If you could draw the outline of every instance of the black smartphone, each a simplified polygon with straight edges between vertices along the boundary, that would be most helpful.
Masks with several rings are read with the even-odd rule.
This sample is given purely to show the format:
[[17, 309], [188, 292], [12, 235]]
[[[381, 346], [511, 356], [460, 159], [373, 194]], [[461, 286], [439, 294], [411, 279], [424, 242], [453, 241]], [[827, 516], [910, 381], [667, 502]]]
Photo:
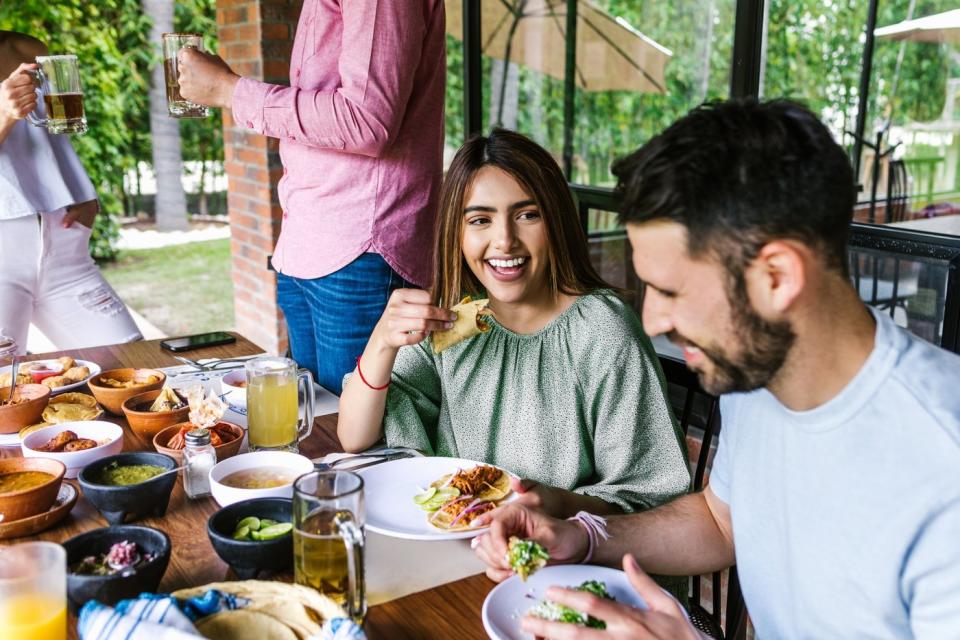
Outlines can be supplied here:
[[181, 352], [201, 348], [220, 345], [229, 344], [236, 342], [236, 338], [228, 333], [221, 331], [212, 332], [163, 340], [159, 345], [164, 349], [174, 352]]

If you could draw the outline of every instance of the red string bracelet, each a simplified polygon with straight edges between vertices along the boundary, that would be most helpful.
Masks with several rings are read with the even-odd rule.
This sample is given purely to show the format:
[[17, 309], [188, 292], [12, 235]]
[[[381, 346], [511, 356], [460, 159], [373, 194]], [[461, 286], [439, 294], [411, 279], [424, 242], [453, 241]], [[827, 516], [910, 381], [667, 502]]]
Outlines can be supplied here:
[[360, 367], [361, 360], [361, 356], [357, 356], [356, 361], [357, 371], [362, 382], [368, 387], [373, 390], [378, 391], [384, 390], [388, 388], [391, 382], [388, 379], [387, 383], [381, 386], [375, 386], [370, 384], [365, 378]]

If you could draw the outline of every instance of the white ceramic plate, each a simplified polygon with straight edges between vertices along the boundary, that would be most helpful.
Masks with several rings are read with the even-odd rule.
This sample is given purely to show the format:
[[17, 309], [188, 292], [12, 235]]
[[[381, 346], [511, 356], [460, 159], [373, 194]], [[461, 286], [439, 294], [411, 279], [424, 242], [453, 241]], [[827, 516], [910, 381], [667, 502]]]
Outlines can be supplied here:
[[[364, 495], [366, 506], [366, 528], [385, 535], [400, 538], [418, 540], [443, 540], [472, 538], [486, 530], [485, 527], [455, 532], [445, 532], [430, 525], [427, 521], [428, 514], [412, 501], [414, 497], [443, 475], [453, 473], [459, 469], [468, 469], [483, 463], [465, 459], [434, 457], [416, 457], [397, 460], [370, 467], [356, 472], [364, 478]], [[512, 494], [504, 502], [514, 500], [516, 496]]]
[[[75, 359], [76, 366], [84, 366], [88, 367], [90, 371], [90, 375], [84, 380], [60, 387], [51, 390], [51, 396], [74, 390], [84, 385], [90, 377], [99, 374], [102, 370], [99, 365], [93, 362], [79, 359]], [[56, 366], [60, 364], [56, 359], [45, 359], [21, 362], [21, 365], [41, 363], [49, 367]]]
[[[101, 458], [120, 453], [123, 448], [123, 428], [113, 423], [104, 421], [78, 421], [57, 424], [42, 428], [28, 434], [20, 444], [23, 457], [45, 457], [61, 461], [67, 468], [65, 477], [69, 479], [76, 478], [83, 467]], [[89, 449], [73, 452], [47, 452], [37, 451], [36, 448], [42, 446], [57, 434], [68, 430], [73, 431], [79, 437], [104, 442], [104, 444]]]
[[646, 604], [634, 590], [624, 572], [613, 568], [589, 565], [552, 565], [539, 570], [524, 583], [517, 575], [509, 578], [490, 591], [483, 604], [482, 619], [484, 627], [489, 637], [495, 640], [530, 640], [531, 636], [521, 631], [520, 623], [528, 610], [540, 603], [550, 586], [575, 587], [588, 580], [597, 580], [605, 583], [609, 594], [618, 602], [643, 609], [647, 608]]

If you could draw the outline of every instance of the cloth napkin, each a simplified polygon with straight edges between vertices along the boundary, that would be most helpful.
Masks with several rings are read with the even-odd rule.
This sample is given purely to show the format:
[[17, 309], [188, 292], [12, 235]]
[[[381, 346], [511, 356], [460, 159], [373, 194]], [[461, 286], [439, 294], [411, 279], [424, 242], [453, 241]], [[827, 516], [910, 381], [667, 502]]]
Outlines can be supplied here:
[[[169, 595], [144, 593], [136, 598], [122, 601], [112, 608], [95, 600], [88, 601], [82, 608], [79, 615], [78, 632], [81, 640], [136, 640], [141, 638], [152, 640], [195, 640], [203, 637], [195, 628], [193, 621], [220, 611], [242, 608], [250, 601], [233, 595], [211, 590], [200, 596], [181, 601]], [[325, 622], [318, 640], [366, 640], [365, 634], [357, 624], [346, 618], [337, 618]]]

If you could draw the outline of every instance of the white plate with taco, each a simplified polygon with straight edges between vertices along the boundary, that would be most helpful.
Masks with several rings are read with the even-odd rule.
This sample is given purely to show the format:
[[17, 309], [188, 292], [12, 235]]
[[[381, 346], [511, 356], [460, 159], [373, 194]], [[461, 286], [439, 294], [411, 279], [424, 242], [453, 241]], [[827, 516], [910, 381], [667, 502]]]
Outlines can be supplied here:
[[[64, 356], [56, 359], [49, 359], [21, 362], [18, 368], [17, 384], [35, 383], [47, 386], [51, 389], [51, 395], [56, 395], [79, 388], [84, 385], [89, 378], [101, 372], [101, 367], [96, 363], [87, 360], [75, 359], [69, 356]], [[0, 387], [10, 386], [10, 374], [4, 371], [0, 373]]]
[[635, 607], [646, 609], [647, 605], [634, 589], [623, 571], [607, 567], [588, 565], [554, 565], [545, 567], [534, 573], [524, 582], [517, 575], [509, 578], [490, 591], [483, 604], [482, 611], [482, 620], [489, 637], [496, 640], [529, 640], [530, 636], [521, 631], [520, 622], [528, 614], [587, 627], [598, 628], [598, 622], [582, 613], [550, 602], [545, 599], [546, 590], [553, 586], [577, 588]]
[[466, 459], [434, 457], [418, 457], [397, 460], [370, 467], [358, 472], [365, 479], [366, 529], [393, 537], [418, 540], [440, 540], [472, 538], [486, 529], [475, 525], [476, 517], [516, 498], [510, 489], [510, 474], [501, 468]]

